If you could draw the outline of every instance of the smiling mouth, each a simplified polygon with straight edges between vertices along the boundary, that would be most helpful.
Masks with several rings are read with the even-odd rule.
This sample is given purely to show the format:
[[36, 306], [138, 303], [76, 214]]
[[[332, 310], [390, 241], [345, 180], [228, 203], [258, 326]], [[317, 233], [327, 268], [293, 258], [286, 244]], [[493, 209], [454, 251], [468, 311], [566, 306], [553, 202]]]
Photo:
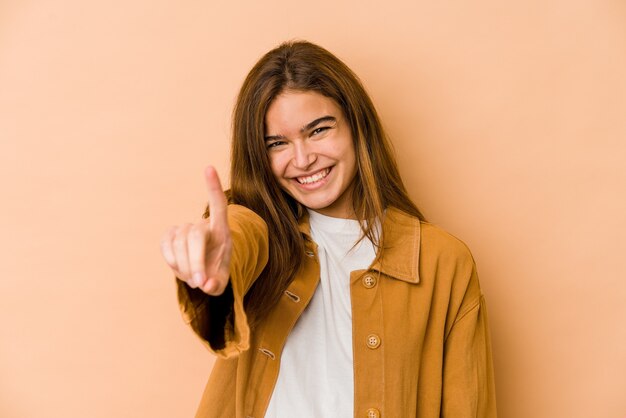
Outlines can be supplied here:
[[326, 168], [310, 176], [302, 177], [296, 177], [296, 180], [301, 184], [311, 184], [319, 181], [323, 179], [328, 175], [331, 170], [331, 168]]

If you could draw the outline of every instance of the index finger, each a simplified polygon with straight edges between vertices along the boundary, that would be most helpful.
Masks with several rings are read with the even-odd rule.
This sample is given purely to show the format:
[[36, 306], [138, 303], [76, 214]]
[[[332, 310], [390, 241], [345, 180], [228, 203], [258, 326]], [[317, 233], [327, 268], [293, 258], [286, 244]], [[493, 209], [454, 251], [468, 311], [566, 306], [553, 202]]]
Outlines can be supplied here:
[[209, 223], [211, 227], [218, 225], [227, 225], [227, 201], [220, 182], [217, 172], [213, 166], [207, 166], [205, 170], [205, 178], [207, 186], [208, 196], [208, 203], [210, 215], [209, 219]]

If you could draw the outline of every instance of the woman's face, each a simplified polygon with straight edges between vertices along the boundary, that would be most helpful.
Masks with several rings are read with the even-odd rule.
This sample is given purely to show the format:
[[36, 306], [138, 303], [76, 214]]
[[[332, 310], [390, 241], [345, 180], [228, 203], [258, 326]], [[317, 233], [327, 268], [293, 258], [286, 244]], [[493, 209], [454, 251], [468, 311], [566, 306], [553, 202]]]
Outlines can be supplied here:
[[355, 218], [351, 194], [356, 173], [356, 158], [350, 128], [341, 109], [334, 100], [312, 91], [286, 90], [275, 98], [269, 107], [265, 117], [265, 141], [272, 172], [282, 189], [303, 205], [325, 215], [342, 218]]

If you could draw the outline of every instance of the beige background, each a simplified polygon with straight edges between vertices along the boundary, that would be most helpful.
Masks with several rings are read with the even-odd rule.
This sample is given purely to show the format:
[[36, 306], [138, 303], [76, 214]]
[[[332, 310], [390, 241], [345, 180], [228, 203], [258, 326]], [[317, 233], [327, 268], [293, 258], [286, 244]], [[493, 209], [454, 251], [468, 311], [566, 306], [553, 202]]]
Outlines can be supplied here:
[[0, 5], [0, 176], [1, 187], [0, 338], [0, 417], [7, 418], [191, 417], [213, 362], [179, 317], [171, 274], [160, 257], [158, 240], [168, 225], [197, 220], [205, 203], [202, 167], [211, 162], [227, 177], [229, 116], [236, 92], [246, 72], [262, 53], [289, 37], [319, 42], [345, 60], [364, 80], [396, 145], [401, 170], [412, 195], [430, 219], [466, 241], [476, 257], [490, 311], [500, 418], [626, 417], [626, 285], [624, 272], [626, 216], [626, 4], [623, 0], [427, 1], [324, 1], [301, 3], [285, 0], [240, 3], [154, 0], [54, 1], [1, 0]]

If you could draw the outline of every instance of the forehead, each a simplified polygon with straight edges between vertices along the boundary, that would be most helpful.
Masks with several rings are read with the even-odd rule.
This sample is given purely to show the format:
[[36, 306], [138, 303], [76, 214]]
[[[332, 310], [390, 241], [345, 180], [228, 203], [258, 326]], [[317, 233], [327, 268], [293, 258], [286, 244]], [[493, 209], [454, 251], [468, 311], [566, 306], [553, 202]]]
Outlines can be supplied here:
[[342, 112], [340, 108], [334, 100], [314, 91], [308, 91], [286, 90], [277, 96], [271, 103], [265, 115], [265, 122], [266, 134], [286, 134], [290, 132], [299, 132], [302, 127], [314, 120], [326, 116], [333, 116], [338, 120], [342, 117]]

